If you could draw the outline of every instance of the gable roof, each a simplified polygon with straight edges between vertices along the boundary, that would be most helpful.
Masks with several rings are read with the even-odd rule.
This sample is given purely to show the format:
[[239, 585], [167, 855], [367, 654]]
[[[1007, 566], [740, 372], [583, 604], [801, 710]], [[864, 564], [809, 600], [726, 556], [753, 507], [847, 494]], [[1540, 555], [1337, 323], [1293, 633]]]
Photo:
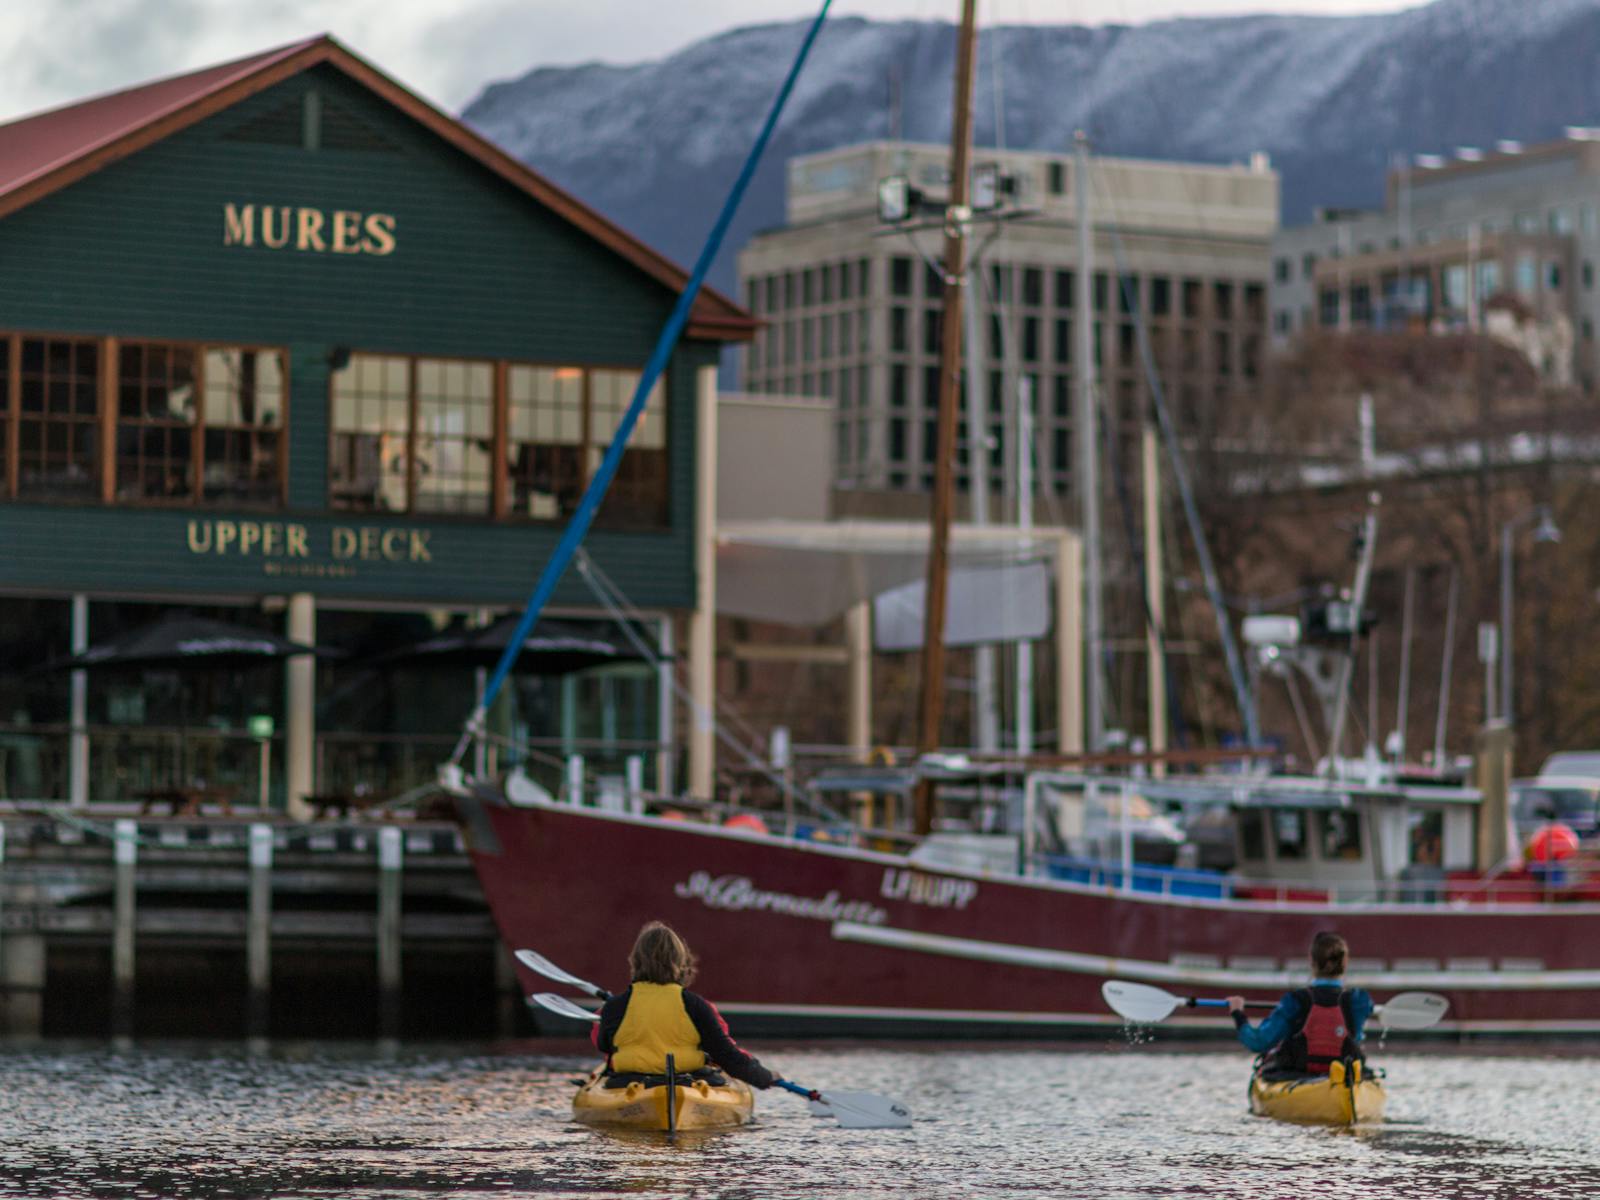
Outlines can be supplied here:
[[[219, 65], [149, 83], [0, 124], [0, 218], [268, 88], [322, 63], [336, 68], [677, 294], [689, 280], [686, 271], [506, 152], [370, 65], [326, 34]], [[686, 331], [689, 337], [721, 341], [748, 340], [758, 322], [717, 290], [705, 286], [696, 300]]]

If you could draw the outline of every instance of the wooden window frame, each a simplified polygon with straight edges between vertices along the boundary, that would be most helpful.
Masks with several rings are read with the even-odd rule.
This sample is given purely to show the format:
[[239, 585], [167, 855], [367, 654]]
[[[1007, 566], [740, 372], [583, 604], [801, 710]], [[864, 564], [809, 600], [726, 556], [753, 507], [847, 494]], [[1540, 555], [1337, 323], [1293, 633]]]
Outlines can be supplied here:
[[[510, 511], [509, 462], [510, 371], [515, 368], [554, 370], [573, 369], [581, 371], [580, 456], [580, 494], [586, 490], [593, 475], [589, 453], [593, 446], [593, 378], [596, 371], [643, 372], [643, 365], [634, 363], [557, 361], [411, 353], [351, 347], [349, 357], [399, 358], [407, 363], [408, 405], [407, 453], [407, 506], [404, 514], [390, 513], [380, 515], [425, 516], [429, 521], [486, 520], [541, 524], [542, 518], [521, 517]], [[487, 364], [491, 366], [491, 426], [492, 464], [489, 508], [482, 514], [416, 513], [416, 453], [418, 404], [417, 367], [421, 360], [456, 363]], [[667, 487], [661, 523], [650, 528], [669, 529], [672, 523], [671, 444], [675, 423], [671, 418], [671, 387], [666, 372], [656, 382], [662, 393], [662, 418], [666, 425]], [[336, 462], [335, 449], [339, 432], [335, 419], [335, 372], [329, 372], [327, 388], [328, 490], [330, 511], [361, 512], [373, 510], [335, 509], [331, 502], [332, 473]]]
[[[288, 347], [262, 343], [140, 337], [135, 338], [102, 338], [102, 393], [100, 397], [102, 428], [102, 503], [119, 507], [188, 508], [237, 508], [253, 511], [272, 511], [288, 507], [288, 469], [290, 449], [289, 416], [292, 405], [291, 362]], [[191, 498], [186, 501], [118, 501], [115, 496], [116, 478], [115, 434], [119, 419], [118, 406], [120, 351], [124, 346], [161, 346], [191, 350], [194, 355], [194, 385], [196, 389], [196, 420], [193, 427], [191, 451]], [[279, 444], [276, 503], [268, 505], [230, 503], [210, 506], [204, 496], [206, 412], [206, 357], [209, 351], [230, 351], [278, 355], [282, 385], [282, 400], [278, 426]]]

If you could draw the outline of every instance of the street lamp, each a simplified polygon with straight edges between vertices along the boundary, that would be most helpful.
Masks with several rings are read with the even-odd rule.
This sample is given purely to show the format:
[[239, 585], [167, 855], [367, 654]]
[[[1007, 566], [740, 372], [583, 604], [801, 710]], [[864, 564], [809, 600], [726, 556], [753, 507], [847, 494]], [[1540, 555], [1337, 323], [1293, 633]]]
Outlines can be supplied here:
[[1522, 526], [1535, 521], [1534, 538], [1537, 543], [1551, 544], [1560, 542], [1561, 534], [1548, 504], [1540, 504], [1504, 524], [1501, 531], [1501, 616], [1500, 621], [1501, 663], [1500, 716], [1508, 726], [1514, 725], [1513, 676], [1513, 548], [1515, 532]]

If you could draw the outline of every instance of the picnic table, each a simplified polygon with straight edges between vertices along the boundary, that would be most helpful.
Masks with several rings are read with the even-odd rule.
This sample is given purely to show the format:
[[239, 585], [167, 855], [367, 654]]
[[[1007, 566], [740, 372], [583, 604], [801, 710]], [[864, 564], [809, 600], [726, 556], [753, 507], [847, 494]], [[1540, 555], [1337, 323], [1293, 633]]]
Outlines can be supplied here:
[[221, 808], [224, 815], [234, 816], [232, 803], [236, 793], [236, 788], [199, 785], [169, 785], [142, 790], [133, 794], [141, 803], [141, 814], [148, 816], [156, 806], [167, 805], [173, 816], [198, 816], [205, 804], [214, 804]]

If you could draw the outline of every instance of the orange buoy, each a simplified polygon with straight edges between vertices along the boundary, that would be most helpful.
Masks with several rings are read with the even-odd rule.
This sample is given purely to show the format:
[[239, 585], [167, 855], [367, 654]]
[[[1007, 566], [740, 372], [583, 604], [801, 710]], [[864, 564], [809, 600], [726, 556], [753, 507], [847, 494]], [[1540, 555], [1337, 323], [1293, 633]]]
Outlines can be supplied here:
[[689, 819], [686, 813], [679, 810], [671, 809], [666, 809], [657, 814], [660, 819], [668, 821], [678, 821], [683, 822]]
[[740, 813], [728, 817], [723, 823], [723, 827], [729, 829], [738, 829], [767, 835], [770, 831], [764, 821], [758, 815], [747, 813]]
[[1579, 837], [1570, 827], [1562, 823], [1552, 822], [1540, 828], [1529, 839], [1526, 846], [1526, 856], [1531, 862], [1550, 862], [1572, 858], [1577, 854], [1579, 847]]

